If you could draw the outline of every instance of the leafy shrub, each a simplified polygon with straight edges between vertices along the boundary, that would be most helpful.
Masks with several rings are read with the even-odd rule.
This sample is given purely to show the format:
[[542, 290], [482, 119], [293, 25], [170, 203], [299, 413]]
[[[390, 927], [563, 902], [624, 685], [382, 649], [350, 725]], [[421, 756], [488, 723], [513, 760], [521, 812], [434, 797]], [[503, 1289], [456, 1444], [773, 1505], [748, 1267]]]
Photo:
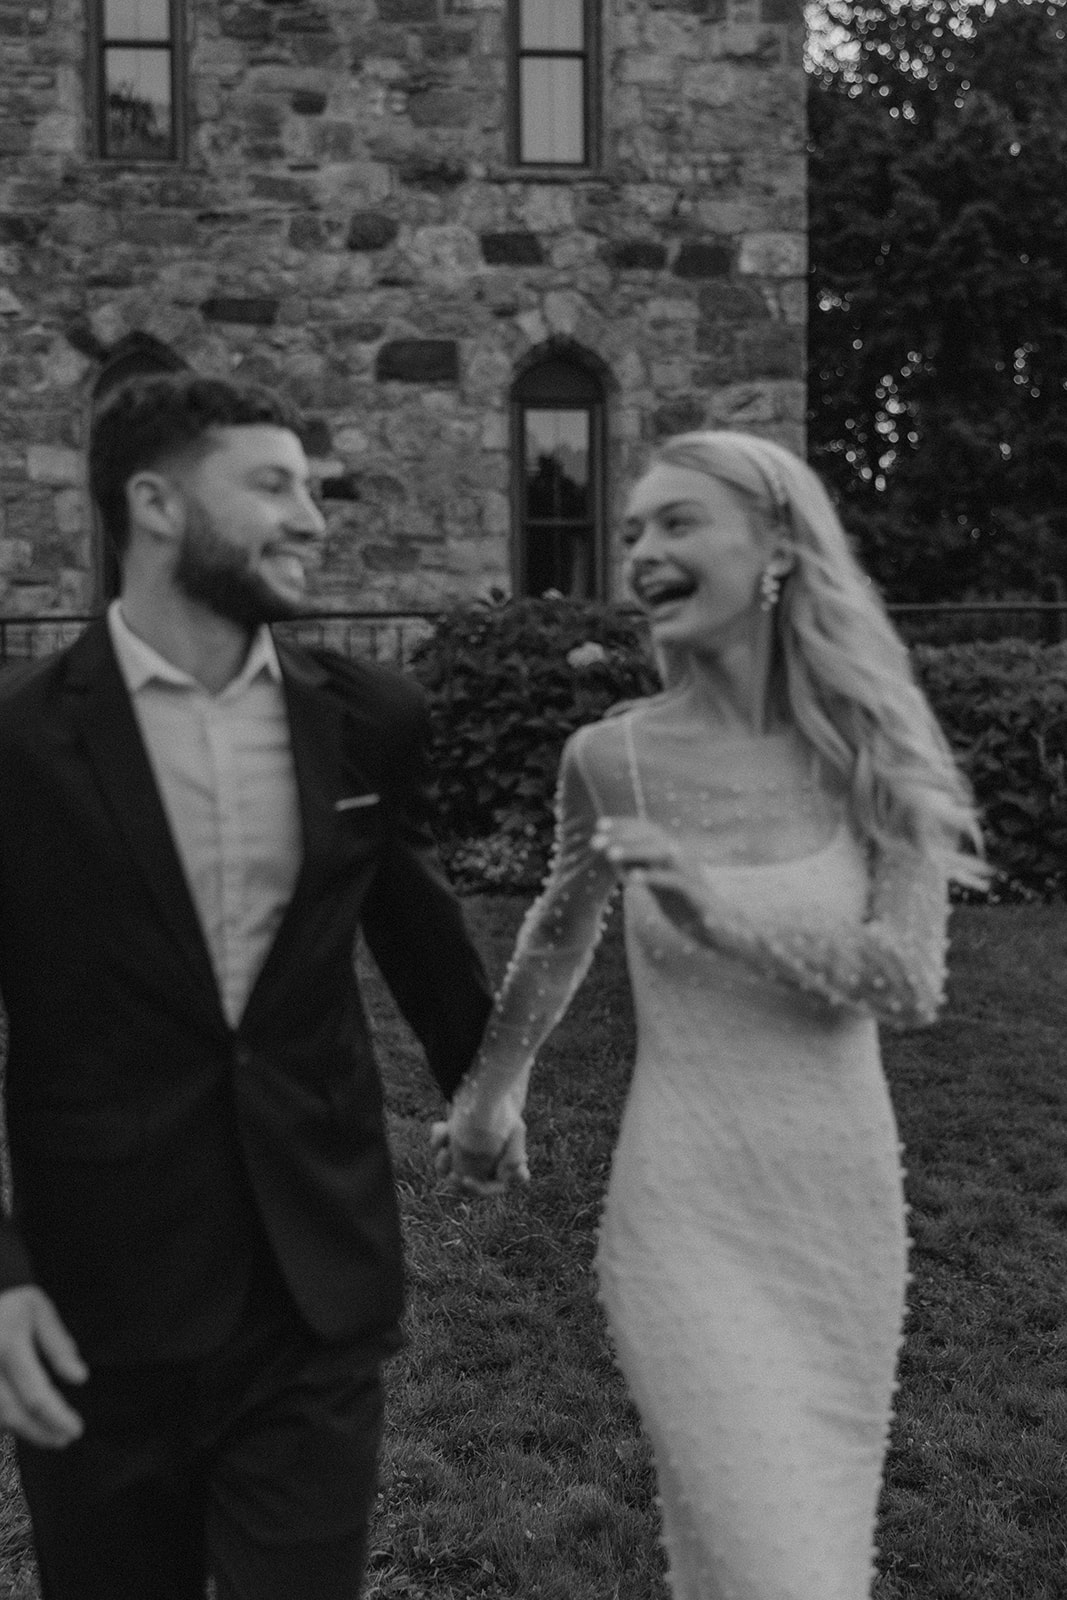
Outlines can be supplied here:
[[[446, 864], [460, 889], [532, 889], [543, 877], [550, 851], [553, 801], [560, 750], [572, 730], [598, 719], [615, 703], [655, 692], [658, 680], [637, 620], [610, 606], [542, 599], [463, 607], [448, 613], [416, 653], [415, 670], [430, 696], [437, 807]], [[989, 857], [996, 869], [995, 898], [1067, 897], [1067, 646], [1046, 647], [1015, 639], [938, 647], [918, 644], [912, 652], [917, 674], [971, 782], [981, 811]]]
[[522, 869], [536, 878], [536, 867], [543, 866], [552, 825], [552, 804], [560, 754], [567, 737], [580, 726], [598, 720], [615, 703], [654, 692], [659, 681], [635, 619], [608, 605], [545, 598], [463, 606], [448, 612], [414, 654], [412, 668], [430, 697], [437, 813], [445, 838], [445, 855], [457, 860], [455, 841], [497, 839], [496, 854], [521, 853], [538, 858]]
[[1067, 646], [1045, 647], [1014, 639], [992, 643], [916, 648], [913, 653], [917, 674], [972, 784], [982, 813], [989, 857], [998, 870], [998, 891], [1009, 897], [1067, 895]]

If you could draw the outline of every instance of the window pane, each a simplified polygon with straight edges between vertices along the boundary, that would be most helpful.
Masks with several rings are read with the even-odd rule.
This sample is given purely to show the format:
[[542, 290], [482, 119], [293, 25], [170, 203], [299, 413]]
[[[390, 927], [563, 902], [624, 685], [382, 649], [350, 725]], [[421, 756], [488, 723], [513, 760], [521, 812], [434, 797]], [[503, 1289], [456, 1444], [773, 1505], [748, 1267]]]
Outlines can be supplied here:
[[112, 48], [106, 51], [106, 156], [114, 158], [145, 159], [168, 159], [172, 154], [171, 59], [169, 50]]
[[528, 409], [525, 413], [526, 518], [576, 520], [591, 517], [589, 473], [589, 448], [590, 418], [588, 412]]
[[576, 60], [552, 58], [540, 59], [523, 59], [520, 64], [521, 82], [521, 137], [520, 160], [529, 163], [584, 164], [585, 158], [583, 62]]
[[104, 13], [104, 39], [138, 40], [154, 42], [170, 41], [170, 0], [105, 0]]
[[592, 598], [594, 594], [593, 549], [593, 529], [588, 524], [579, 526], [529, 527], [526, 532], [526, 555], [523, 582], [524, 593], [535, 596], [543, 595], [549, 589], [557, 590], [568, 598], [581, 599]]
[[584, 0], [520, 0], [520, 45], [524, 50], [567, 50], [582, 51], [584, 47]]

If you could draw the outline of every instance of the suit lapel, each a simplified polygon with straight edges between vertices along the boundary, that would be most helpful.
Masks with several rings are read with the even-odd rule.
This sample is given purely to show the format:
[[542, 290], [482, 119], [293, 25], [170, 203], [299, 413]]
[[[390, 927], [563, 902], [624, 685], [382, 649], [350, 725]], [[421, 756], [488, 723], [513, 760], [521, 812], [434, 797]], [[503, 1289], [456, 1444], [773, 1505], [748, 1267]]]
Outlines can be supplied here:
[[130, 697], [113, 652], [105, 620], [92, 623], [71, 650], [66, 681], [71, 715], [105, 800], [127, 842], [131, 856], [185, 960], [201, 986], [208, 990], [221, 1017], [216, 981], [210, 957], [139, 728]]

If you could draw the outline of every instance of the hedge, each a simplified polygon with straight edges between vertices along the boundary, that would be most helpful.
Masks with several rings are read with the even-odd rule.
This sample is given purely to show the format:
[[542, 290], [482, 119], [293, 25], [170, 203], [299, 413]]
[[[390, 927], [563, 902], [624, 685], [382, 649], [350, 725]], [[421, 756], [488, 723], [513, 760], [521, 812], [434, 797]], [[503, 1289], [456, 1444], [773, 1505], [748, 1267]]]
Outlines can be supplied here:
[[[638, 620], [608, 605], [545, 599], [460, 607], [447, 614], [416, 653], [413, 668], [429, 694], [437, 807], [445, 859], [461, 888], [532, 888], [545, 870], [550, 847], [555, 780], [561, 746], [575, 728], [600, 718], [614, 704], [654, 692], [659, 684]], [[974, 788], [997, 876], [992, 893], [995, 898], [1049, 898], [1067, 895], [1067, 646], [1045, 647], [1016, 639], [941, 647], [915, 646], [916, 672]]]

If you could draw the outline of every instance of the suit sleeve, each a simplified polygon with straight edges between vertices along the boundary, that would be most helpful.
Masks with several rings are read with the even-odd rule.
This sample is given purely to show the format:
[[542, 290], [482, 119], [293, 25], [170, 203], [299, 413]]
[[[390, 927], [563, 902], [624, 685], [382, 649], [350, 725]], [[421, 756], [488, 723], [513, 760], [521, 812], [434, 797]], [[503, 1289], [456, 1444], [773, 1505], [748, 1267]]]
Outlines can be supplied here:
[[[34, 1273], [24, 1241], [10, 1214], [10, 1202], [6, 1202], [0, 1219], [0, 1293], [34, 1281]], [[6, 1085], [6, 1070], [8, 1042], [8, 1026], [3, 1004], [3, 996], [0, 990], [0, 1085]], [[0, 903], [0, 976], [4, 965], [3, 932], [3, 907]]]
[[421, 700], [398, 756], [395, 783], [396, 823], [383, 849], [382, 859], [363, 906], [362, 927], [368, 946], [400, 1010], [422, 1044], [431, 1071], [446, 1098], [450, 1097], [477, 1052], [491, 1007], [491, 992], [483, 963], [469, 935], [458, 899], [443, 876], [430, 827], [427, 712]]

